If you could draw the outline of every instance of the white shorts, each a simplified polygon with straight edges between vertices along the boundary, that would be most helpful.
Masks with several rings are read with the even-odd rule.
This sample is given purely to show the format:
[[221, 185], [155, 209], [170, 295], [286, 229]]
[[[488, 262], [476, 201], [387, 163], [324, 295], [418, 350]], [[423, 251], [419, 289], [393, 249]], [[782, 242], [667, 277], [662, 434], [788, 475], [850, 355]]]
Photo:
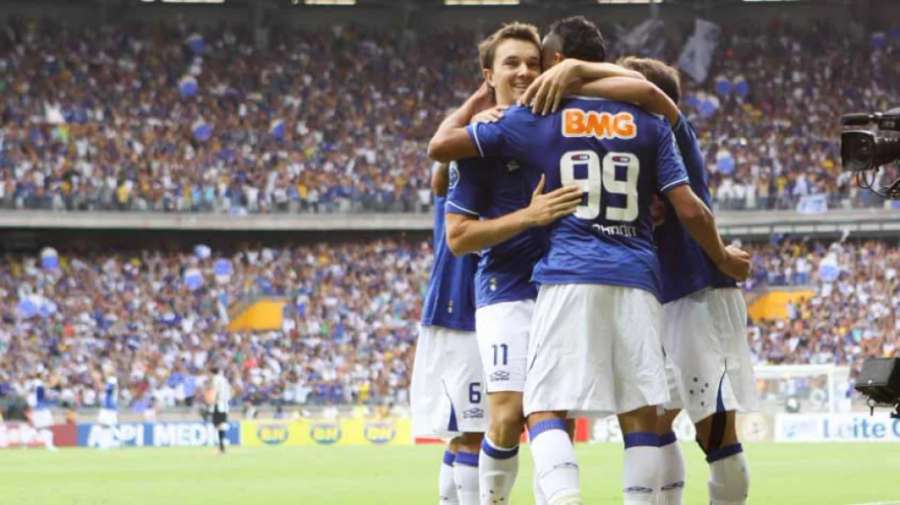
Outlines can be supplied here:
[[101, 409], [98, 414], [97, 422], [101, 425], [108, 426], [112, 426], [117, 425], [117, 411], [110, 409]]
[[665, 406], [669, 409], [684, 408], [692, 422], [696, 423], [717, 412], [733, 410], [745, 412], [755, 410], [758, 406], [750, 350], [747, 341], [747, 308], [742, 294], [738, 288], [704, 289], [703, 290], [663, 306], [663, 341], [668, 363], [675, 381], [676, 396]]
[[669, 399], [659, 332], [661, 307], [654, 295], [645, 290], [617, 286], [581, 284], [577, 285], [545, 285], [540, 288], [533, 320], [524, 398], [524, 414], [543, 411], [568, 411], [570, 417], [579, 415], [600, 416], [628, 412], [644, 406], [661, 405]]
[[51, 427], [53, 424], [53, 420], [52, 415], [50, 410], [45, 408], [34, 410], [33, 409], [31, 419], [32, 417], [32, 425], [37, 429], [41, 429]]
[[430, 436], [450, 438], [461, 433], [481, 433], [486, 431], [487, 420], [483, 386], [483, 376], [475, 333], [455, 330], [434, 326], [420, 326], [410, 391], [413, 436]]
[[499, 303], [476, 309], [476, 332], [481, 359], [489, 393], [494, 392], [509, 391], [522, 392], [524, 388], [527, 363], [529, 337], [535, 301], [525, 300]]

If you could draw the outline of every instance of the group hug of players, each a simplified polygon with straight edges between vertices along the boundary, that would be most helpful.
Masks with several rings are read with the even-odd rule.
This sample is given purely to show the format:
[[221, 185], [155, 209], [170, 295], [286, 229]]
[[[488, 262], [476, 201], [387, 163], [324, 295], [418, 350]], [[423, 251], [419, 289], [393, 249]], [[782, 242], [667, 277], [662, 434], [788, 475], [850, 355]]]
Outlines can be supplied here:
[[657, 60], [630, 58], [607, 64], [604, 39], [595, 25], [581, 16], [556, 21], [542, 40], [534, 26], [515, 22], [503, 27], [478, 45], [484, 85], [442, 122], [429, 145], [429, 156], [438, 162], [431, 181], [435, 198], [434, 263], [424, 305], [411, 390], [414, 434], [449, 439], [438, 479], [440, 504], [507, 504], [518, 470], [518, 446], [523, 427], [527, 429], [535, 466], [534, 497], [537, 505], [582, 505], [579, 470], [572, 441], [574, 417], [618, 415], [624, 439], [623, 495], [625, 504], [681, 504], [685, 478], [684, 462], [671, 425], [682, 408], [697, 427], [697, 439], [709, 463], [709, 503], [718, 505], [745, 504], [750, 474], [735, 429], [735, 412], [756, 408], [749, 348], [745, 340], [746, 306], [736, 282], [749, 276], [750, 258], [746, 252], [723, 243], [712, 217], [703, 159], [694, 130], [679, 111], [680, 85], [677, 71]]

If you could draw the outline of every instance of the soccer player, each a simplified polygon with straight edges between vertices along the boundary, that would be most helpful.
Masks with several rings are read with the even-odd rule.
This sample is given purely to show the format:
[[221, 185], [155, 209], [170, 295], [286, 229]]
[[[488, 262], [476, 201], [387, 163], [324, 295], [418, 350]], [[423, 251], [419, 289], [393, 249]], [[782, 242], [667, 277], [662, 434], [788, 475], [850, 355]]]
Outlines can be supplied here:
[[[735, 411], [753, 410], [757, 406], [749, 347], [745, 341], [746, 308], [744, 300], [732, 279], [721, 274], [675, 218], [674, 209], [661, 203], [662, 225], [655, 228], [654, 237], [660, 251], [664, 322], [662, 337], [667, 354], [666, 366], [671, 398], [657, 424], [663, 463], [660, 485], [660, 504], [680, 504], [684, 485], [684, 462], [672, 428], [673, 421], [687, 401], [687, 413], [697, 429], [698, 441], [710, 464], [709, 494], [711, 504], [745, 503], [749, 488], [749, 470], [735, 430]], [[702, 157], [693, 128], [676, 108], [681, 95], [678, 71], [654, 59], [626, 58], [618, 63], [643, 74], [655, 87], [634, 80], [610, 79], [583, 84], [582, 80], [593, 78], [589, 63], [569, 60], [541, 76], [523, 98], [539, 110], [554, 110], [560, 97], [576, 90], [582, 93], [599, 94], [637, 103], [648, 110], [665, 116], [673, 126], [675, 139], [683, 156], [692, 188], [708, 206], [710, 199]]]
[[410, 394], [414, 436], [433, 436], [450, 439], [440, 469], [438, 483], [439, 503], [443, 505], [477, 505], [479, 499], [478, 476], [478, 454], [486, 422], [483, 400], [483, 375], [475, 334], [474, 297], [473, 288], [476, 260], [474, 256], [454, 257], [447, 245], [444, 230], [444, 219], [449, 169], [446, 164], [435, 164], [431, 181], [435, 209], [433, 239], [434, 261], [423, 306], [421, 323], [417, 345]]
[[[626, 504], [655, 503], [658, 492], [659, 454], [655, 407], [668, 400], [660, 340], [659, 268], [652, 239], [649, 206], [652, 195], [660, 190], [673, 204], [679, 218], [720, 269], [739, 279], [750, 272], [747, 253], [723, 245], [708, 209], [691, 190], [670, 129], [664, 121], [632, 105], [605, 100], [578, 98], [565, 102], [563, 112], [539, 118], [523, 107], [509, 109], [500, 121], [464, 127], [446, 119], [429, 145], [429, 155], [438, 160], [479, 156], [507, 157], [542, 167], [549, 189], [578, 183], [587, 196], [574, 215], [561, 218], [550, 226], [550, 247], [535, 268], [534, 280], [540, 283], [529, 347], [524, 399], [539, 485], [551, 505], [581, 505], [579, 478], [572, 444], [565, 431], [566, 415], [617, 413], [626, 442], [623, 490]], [[581, 56], [586, 41], [602, 39], [597, 29], [584, 18], [571, 18], [554, 24], [545, 40], [544, 63], [548, 65], [562, 57]], [[588, 51], [587, 58], [596, 58], [596, 51]]]
[[100, 449], [107, 449], [118, 446], [117, 436], [115, 431], [118, 423], [117, 416], [117, 378], [114, 376], [109, 376], [106, 382], [101, 407], [98, 414], [98, 424], [101, 428], [101, 435], [99, 438]]
[[[744, 299], [733, 279], [722, 274], [679, 222], [670, 205], [666, 205], [664, 222], [653, 231], [658, 246], [662, 273], [661, 299], [664, 323], [662, 337], [667, 359], [667, 371], [674, 380], [669, 382], [671, 398], [656, 430], [661, 437], [664, 474], [660, 505], [680, 505], [685, 476], [683, 459], [672, 429], [672, 422], [683, 408], [696, 427], [698, 442], [710, 466], [709, 495], [711, 505], [745, 504], [749, 489], [749, 470], [735, 428], [735, 412], [753, 410], [757, 407], [750, 350], [746, 340], [747, 309]], [[711, 201], [703, 158], [694, 129], [679, 113], [672, 130], [684, 161], [693, 191], [709, 206]], [[675, 105], [680, 101], [681, 89], [677, 70], [658, 60], [626, 57], [620, 64], [643, 74], [669, 96]]]
[[52, 414], [47, 400], [45, 387], [42, 380], [37, 376], [32, 383], [32, 399], [29, 403], [31, 404], [31, 424], [38, 434], [39, 440], [41, 440], [46, 448], [51, 451], [56, 451], [53, 441], [53, 435], [51, 429], [53, 422]]
[[[475, 323], [478, 345], [485, 374], [489, 421], [488, 434], [483, 438], [479, 461], [479, 482], [482, 504], [507, 503], [518, 471], [518, 443], [524, 424], [522, 400], [530, 326], [537, 289], [531, 281], [532, 269], [545, 250], [545, 237], [539, 227], [574, 211], [581, 198], [581, 190], [576, 186], [559, 189], [553, 193], [543, 195], [538, 168], [505, 158], [479, 159], [459, 160], [458, 166], [451, 167], [450, 186], [446, 207], [447, 242], [455, 255], [481, 252], [475, 282]], [[511, 22], [488, 37], [479, 45], [479, 57], [485, 80], [480, 97], [485, 104], [494, 100], [499, 108], [475, 115], [473, 120], [494, 120], [498, 111], [513, 104], [540, 72], [540, 39], [536, 26]], [[476, 109], [464, 105], [462, 114], [472, 115]]]
[[226, 433], [228, 429], [228, 415], [230, 402], [232, 393], [231, 388], [222, 370], [215, 366], [211, 371], [213, 376], [213, 401], [212, 422], [217, 431], [219, 451], [221, 455], [225, 453], [225, 447]]

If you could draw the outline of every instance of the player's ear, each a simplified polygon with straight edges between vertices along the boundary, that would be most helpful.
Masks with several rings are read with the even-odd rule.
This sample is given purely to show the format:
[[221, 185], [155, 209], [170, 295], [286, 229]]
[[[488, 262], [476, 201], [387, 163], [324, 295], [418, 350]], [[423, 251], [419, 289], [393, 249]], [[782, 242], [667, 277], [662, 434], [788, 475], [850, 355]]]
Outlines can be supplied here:
[[485, 81], [488, 85], [490, 87], [493, 89], [495, 87], [493, 81], [493, 73], [492, 69], [488, 68], [483, 68], [482, 71], [483, 76]]
[[554, 65], [559, 63], [564, 59], [563, 55], [559, 52], [554, 52], [553, 61]]

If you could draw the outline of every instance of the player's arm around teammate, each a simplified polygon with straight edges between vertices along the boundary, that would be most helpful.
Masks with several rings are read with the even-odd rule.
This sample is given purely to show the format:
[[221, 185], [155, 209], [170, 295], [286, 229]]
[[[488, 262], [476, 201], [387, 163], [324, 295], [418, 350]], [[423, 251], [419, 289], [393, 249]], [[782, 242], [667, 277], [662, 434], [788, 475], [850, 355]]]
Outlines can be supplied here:
[[[663, 283], [688, 287], [664, 291], [665, 311], [669, 320], [663, 329], [672, 400], [656, 423], [664, 469], [660, 486], [660, 504], [680, 505], [685, 478], [683, 458], [672, 430], [672, 424], [682, 405], [687, 405], [691, 419], [697, 427], [697, 440], [710, 462], [710, 499], [712, 504], [743, 503], [749, 488], [748, 472], [735, 429], [735, 408], [752, 409], [755, 403], [752, 393], [752, 375], [749, 364], [749, 351], [743, 338], [744, 304], [734, 289], [702, 289], [733, 286], [709, 271], [703, 258], [690, 251], [665, 250], [683, 244], [677, 223], [669, 222], [658, 237], [663, 254], [675, 254], [686, 262], [681, 264], [664, 257]], [[649, 81], [633, 79], [602, 79], [587, 83], [577, 79], [591, 63], [573, 62], [545, 74], [533, 83], [522, 99], [537, 113], [556, 112], [560, 96], [571, 94], [597, 96], [633, 103], [667, 118], [672, 127], [696, 194], [708, 196], [700, 152], [695, 137], [676, 106], [680, 93], [677, 71], [655, 59], [625, 58], [621, 63], [644, 73]], [[705, 213], [685, 191], [673, 197], [685, 199], [682, 211]], [[711, 397], [706, 392], [716, 380], [727, 394]], [[684, 303], [677, 301], [685, 293], [697, 293]], [[663, 222], [666, 210], [660, 201], [658, 211]], [[708, 280], [695, 286], [687, 278]]]
[[[575, 186], [543, 194], [544, 178], [539, 179], [535, 168], [507, 158], [462, 159], [455, 170], [451, 170], [446, 222], [448, 243], [455, 254], [483, 251], [476, 277], [476, 330], [487, 382], [489, 426], [479, 459], [479, 470], [482, 504], [506, 503], [515, 480], [518, 466], [518, 443], [524, 423], [522, 397], [531, 319], [536, 289], [530, 280], [534, 264], [543, 254], [543, 241], [530, 230], [572, 213], [581, 201], [581, 190]], [[486, 88], [492, 90], [494, 101], [485, 100], [482, 94], [484, 86], [442, 124], [431, 145], [431, 154], [451, 158], [469, 157], [479, 154], [464, 126], [471, 122], [491, 122], [499, 120], [505, 107], [510, 106], [540, 72], [540, 43], [536, 28], [529, 25], [511, 24], [501, 29], [483, 42], [479, 48]], [[476, 114], [476, 103], [496, 103], [495, 107]], [[543, 498], [538, 491], [538, 504]]]
[[[605, 63], [598, 63], [565, 60], [549, 69], [531, 84], [521, 99], [522, 103], [532, 106], [533, 112], [546, 114], [557, 110], [560, 102], [564, 96], [577, 92], [635, 104], [650, 112], [663, 115], [672, 126], [676, 125], [680, 119], [680, 112], [675, 102], [653, 83], [645, 79], [624, 76], [604, 77]], [[673, 206], [679, 219], [692, 237], [722, 272], [739, 281], [745, 280], [749, 276], [750, 254], [736, 247], [724, 245], [717, 230], [713, 214], [706, 205], [694, 192], [688, 184], [671, 189], [666, 195]]]
[[475, 216], [462, 214], [448, 214], [446, 220], [448, 245], [455, 255], [477, 252], [508, 240], [531, 228], [547, 225], [566, 215], [572, 214], [580, 203], [582, 198], [582, 190], [577, 186], [568, 186], [549, 193], [543, 193], [545, 179], [542, 175], [532, 194], [530, 204], [526, 207], [495, 219], [479, 219]]

